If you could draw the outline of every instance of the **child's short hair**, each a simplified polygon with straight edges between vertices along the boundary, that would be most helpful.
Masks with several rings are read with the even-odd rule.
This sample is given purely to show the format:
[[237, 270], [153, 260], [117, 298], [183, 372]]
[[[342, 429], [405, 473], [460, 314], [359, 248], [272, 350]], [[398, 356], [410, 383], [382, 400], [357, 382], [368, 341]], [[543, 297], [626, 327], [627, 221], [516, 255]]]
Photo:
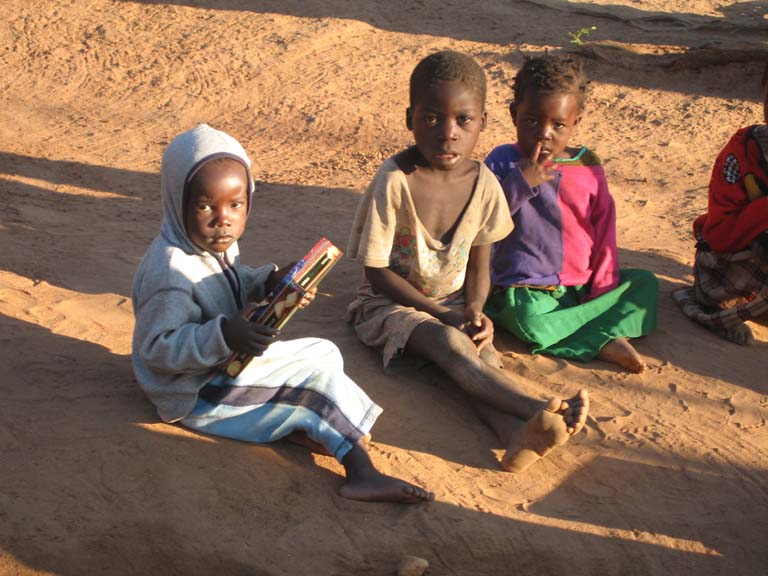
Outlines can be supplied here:
[[469, 56], [455, 51], [446, 50], [434, 53], [426, 57], [419, 62], [413, 71], [410, 78], [410, 105], [413, 106], [422, 93], [438, 82], [459, 82], [479, 96], [483, 107], [485, 108], [487, 85], [485, 73], [476, 61]]
[[547, 55], [541, 57], [527, 58], [514, 80], [514, 100], [520, 102], [527, 90], [531, 89], [544, 94], [574, 94], [577, 99], [579, 110], [584, 110], [588, 81], [581, 60], [569, 55]]

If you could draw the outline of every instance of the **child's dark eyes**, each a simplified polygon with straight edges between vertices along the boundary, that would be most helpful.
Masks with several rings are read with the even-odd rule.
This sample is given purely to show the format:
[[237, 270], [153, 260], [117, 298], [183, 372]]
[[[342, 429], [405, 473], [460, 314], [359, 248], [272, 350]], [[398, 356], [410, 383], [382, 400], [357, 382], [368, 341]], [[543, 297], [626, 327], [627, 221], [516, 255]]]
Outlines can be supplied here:
[[[428, 115], [424, 117], [424, 123], [429, 126], [434, 126], [438, 125], [441, 121], [440, 117], [436, 115]], [[456, 121], [458, 125], [463, 126], [467, 125], [473, 121], [473, 117], [466, 115], [462, 115], [457, 117]]]
[[[212, 205], [204, 204], [199, 204], [196, 208], [198, 212], [204, 213], [207, 212], [211, 212], [213, 209]], [[242, 209], [245, 205], [245, 201], [237, 201], [230, 204], [230, 208], [235, 209]]]

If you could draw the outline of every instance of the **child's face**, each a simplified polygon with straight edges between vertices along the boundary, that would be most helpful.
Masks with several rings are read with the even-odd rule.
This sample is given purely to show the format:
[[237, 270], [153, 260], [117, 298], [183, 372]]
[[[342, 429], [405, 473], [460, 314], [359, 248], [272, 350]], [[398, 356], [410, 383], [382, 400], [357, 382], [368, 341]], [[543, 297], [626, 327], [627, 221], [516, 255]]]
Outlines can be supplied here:
[[460, 82], [440, 82], [424, 91], [407, 112], [407, 126], [413, 133], [416, 145], [420, 153], [432, 168], [440, 170], [451, 170], [470, 159], [480, 133], [485, 128], [487, 116], [479, 95]]
[[580, 120], [580, 112], [576, 95], [570, 93], [562, 94], [541, 94], [529, 89], [524, 93], [521, 102], [513, 102], [510, 106], [510, 112], [517, 130], [518, 142], [524, 154], [529, 157], [533, 152], [538, 142], [543, 143], [538, 160], [542, 162], [556, 158], [567, 157], [563, 153], [574, 130]]
[[245, 167], [237, 161], [229, 159], [220, 159], [208, 163], [201, 167], [190, 182], [186, 218], [187, 232], [194, 243], [199, 247], [210, 252], [223, 253], [243, 234], [247, 219], [247, 208], [249, 185]]

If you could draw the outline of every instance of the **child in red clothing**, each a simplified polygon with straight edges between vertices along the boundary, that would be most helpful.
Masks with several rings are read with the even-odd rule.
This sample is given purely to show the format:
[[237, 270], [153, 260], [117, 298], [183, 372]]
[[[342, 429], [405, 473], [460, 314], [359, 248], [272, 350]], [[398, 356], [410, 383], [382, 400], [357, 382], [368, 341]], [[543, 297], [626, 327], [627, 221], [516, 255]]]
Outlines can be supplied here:
[[755, 341], [752, 332], [745, 320], [768, 320], [768, 63], [762, 76], [763, 108], [764, 123], [740, 129], [717, 156], [710, 181], [708, 211], [694, 220], [693, 229], [697, 242], [694, 269], [694, 285], [676, 290], [672, 296], [686, 315], [730, 341], [744, 345]]

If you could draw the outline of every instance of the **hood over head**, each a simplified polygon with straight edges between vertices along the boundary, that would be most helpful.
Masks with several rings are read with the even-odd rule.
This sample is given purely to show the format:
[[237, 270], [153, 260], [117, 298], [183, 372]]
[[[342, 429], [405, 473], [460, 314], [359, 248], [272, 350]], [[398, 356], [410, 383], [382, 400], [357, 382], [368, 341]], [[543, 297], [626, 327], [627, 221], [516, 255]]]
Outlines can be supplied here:
[[163, 216], [162, 233], [169, 242], [178, 246], [188, 253], [200, 253], [205, 251], [193, 243], [186, 230], [184, 209], [186, 205], [187, 185], [191, 178], [204, 163], [217, 158], [231, 158], [243, 164], [246, 169], [249, 186], [248, 204], [247, 209], [249, 213], [252, 205], [252, 197], [255, 186], [251, 175], [250, 161], [245, 151], [238, 141], [226, 133], [215, 129], [205, 124], [200, 124], [194, 128], [175, 137], [167, 147], [163, 155], [161, 171], [161, 189]]

